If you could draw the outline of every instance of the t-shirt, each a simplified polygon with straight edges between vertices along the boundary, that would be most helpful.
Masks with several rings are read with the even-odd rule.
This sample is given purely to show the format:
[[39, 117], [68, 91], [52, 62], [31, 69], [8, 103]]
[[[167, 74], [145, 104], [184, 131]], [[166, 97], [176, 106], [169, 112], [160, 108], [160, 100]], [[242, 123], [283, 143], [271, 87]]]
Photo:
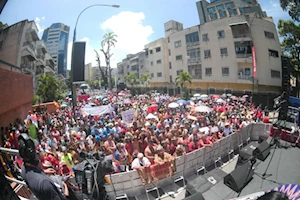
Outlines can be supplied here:
[[30, 124], [29, 126], [29, 130], [31, 138], [36, 139], [37, 137], [36, 126], [34, 124]]
[[73, 154], [69, 153], [66, 155], [62, 155], [61, 160], [61, 162], [65, 162], [68, 167], [72, 168], [74, 164], [72, 159], [72, 155]]

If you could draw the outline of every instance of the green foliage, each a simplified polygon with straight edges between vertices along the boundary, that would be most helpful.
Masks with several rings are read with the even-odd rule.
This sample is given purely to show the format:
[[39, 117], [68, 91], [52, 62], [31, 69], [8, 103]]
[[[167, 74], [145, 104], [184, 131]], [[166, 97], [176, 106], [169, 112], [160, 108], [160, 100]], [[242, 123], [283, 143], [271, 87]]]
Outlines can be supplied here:
[[34, 105], [38, 103], [39, 101], [39, 96], [35, 95], [34, 96], [32, 101], [32, 105]]
[[183, 91], [183, 89], [185, 82], [189, 82], [191, 85], [192, 80], [192, 76], [187, 72], [182, 72], [179, 74], [180, 75], [176, 77], [175, 82], [176, 86], [180, 86], [181, 90], [181, 95]]
[[280, 0], [280, 4], [282, 8], [284, 11], [288, 11], [289, 14], [293, 20], [300, 22], [300, 1], [298, 0]]
[[128, 83], [132, 88], [136, 82], [137, 78], [135, 74], [133, 73], [129, 73], [131, 74], [127, 74], [125, 77], [125, 82]]
[[292, 20], [279, 20], [278, 26], [279, 34], [283, 39], [281, 46], [283, 47], [284, 51], [283, 53], [291, 59], [292, 64], [294, 67], [294, 71], [292, 72], [293, 76], [295, 76], [297, 80], [296, 83], [297, 90], [299, 93], [299, 88], [300, 68], [300, 25], [295, 24]]
[[141, 83], [146, 85], [147, 88], [148, 82], [150, 79], [150, 75], [148, 74], [142, 74], [140, 79]]
[[45, 74], [43, 75], [41, 75], [38, 81], [39, 83], [39, 85], [37, 89], [37, 93], [36, 93], [39, 97], [41, 102], [50, 102], [54, 100], [57, 100], [63, 97], [62, 96], [61, 84], [53, 75]]

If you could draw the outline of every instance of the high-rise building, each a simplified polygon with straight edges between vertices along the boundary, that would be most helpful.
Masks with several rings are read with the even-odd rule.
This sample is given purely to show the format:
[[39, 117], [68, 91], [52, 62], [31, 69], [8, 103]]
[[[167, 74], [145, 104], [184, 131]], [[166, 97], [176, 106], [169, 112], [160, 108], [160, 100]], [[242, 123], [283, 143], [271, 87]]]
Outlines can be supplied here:
[[84, 74], [85, 75], [84, 80], [87, 82], [91, 80], [91, 75], [92, 63], [89, 63], [85, 65]]
[[53, 23], [49, 28], [45, 29], [42, 38], [44, 41], [46, 45], [46, 47], [48, 51], [51, 55], [55, 62], [57, 66], [57, 70], [58, 74], [62, 74], [65, 77], [67, 77], [67, 59], [68, 43], [69, 33], [70, 27], [65, 25], [61, 23]]
[[[227, 92], [232, 93], [280, 93], [282, 72], [281, 65], [281, 49], [276, 27], [272, 18], [262, 11], [260, 6], [256, 0], [218, 0], [207, 2], [206, 0], [202, 0], [196, 3], [199, 12], [200, 24], [183, 29], [183, 24], [172, 20], [164, 24], [165, 30], [165, 37], [156, 40], [145, 45], [145, 52], [144, 67], [147, 69], [150, 76], [150, 87], [173, 94], [177, 92], [178, 88], [175, 83], [176, 77], [182, 72], [188, 72], [192, 77], [192, 84], [185, 83], [185, 86], [198, 93], [206, 93], [210, 94]], [[120, 78], [120, 72], [126, 76], [128, 65], [118, 71]]]

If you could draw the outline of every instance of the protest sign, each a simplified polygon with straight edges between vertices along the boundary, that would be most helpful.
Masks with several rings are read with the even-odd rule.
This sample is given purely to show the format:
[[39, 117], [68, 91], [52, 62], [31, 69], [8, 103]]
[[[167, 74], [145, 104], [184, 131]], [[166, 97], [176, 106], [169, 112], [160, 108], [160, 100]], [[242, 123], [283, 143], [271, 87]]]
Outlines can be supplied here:
[[121, 112], [122, 120], [126, 123], [130, 123], [134, 120], [135, 116], [135, 111], [136, 110], [133, 109], [129, 110]]
[[109, 105], [105, 105], [103, 106], [99, 106], [87, 108], [83, 108], [82, 107], [81, 112], [83, 116], [92, 115], [92, 116], [101, 115], [112, 112], [113, 110], [113, 108]]

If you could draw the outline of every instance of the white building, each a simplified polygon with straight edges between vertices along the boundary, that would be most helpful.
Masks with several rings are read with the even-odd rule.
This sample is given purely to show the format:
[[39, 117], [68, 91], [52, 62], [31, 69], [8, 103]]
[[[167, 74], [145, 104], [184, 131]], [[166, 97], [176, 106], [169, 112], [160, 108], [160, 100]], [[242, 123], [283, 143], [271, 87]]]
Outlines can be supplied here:
[[85, 66], [84, 74], [85, 72], [84, 76], [85, 75], [84, 79], [86, 82], [91, 81], [91, 75], [92, 63], [89, 63], [85, 65]]
[[[33, 79], [34, 91], [36, 91], [38, 84], [38, 79], [40, 75], [48, 72], [52, 73], [55, 68], [55, 64], [51, 56], [47, 52], [44, 42], [40, 40], [37, 34], [38, 32], [37, 27], [34, 21], [24, 20], [13, 25], [7, 26], [0, 31], [0, 59], [12, 65], [17, 67], [13, 69], [19, 72], [18, 67], [23, 71], [32, 75]], [[0, 68], [6, 68], [10, 69], [10, 66], [0, 63]]]
[[[150, 86], [167, 90], [173, 94], [176, 87], [174, 83], [176, 77], [183, 71], [189, 72], [193, 76], [192, 84], [186, 84], [186, 87], [190, 88], [197, 92], [210, 93], [237, 92], [242, 93], [252, 92], [275, 93], [279, 93], [281, 89], [281, 52], [280, 43], [274, 22], [271, 17], [267, 17], [265, 12], [261, 11], [259, 4], [255, 1], [247, 1], [250, 3], [240, 0], [220, 0], [210, 3], [203, 0], [197, 3], [201, 24], [184, 29], [181, 23], [171, 20], [165, 24], [165, 37], [145, 45], [146, 54], [145, 65], [151, 75]], [[252, 47], [254, 47], [256, 52], [256, 76], [253, 80], [253, 70]]]

